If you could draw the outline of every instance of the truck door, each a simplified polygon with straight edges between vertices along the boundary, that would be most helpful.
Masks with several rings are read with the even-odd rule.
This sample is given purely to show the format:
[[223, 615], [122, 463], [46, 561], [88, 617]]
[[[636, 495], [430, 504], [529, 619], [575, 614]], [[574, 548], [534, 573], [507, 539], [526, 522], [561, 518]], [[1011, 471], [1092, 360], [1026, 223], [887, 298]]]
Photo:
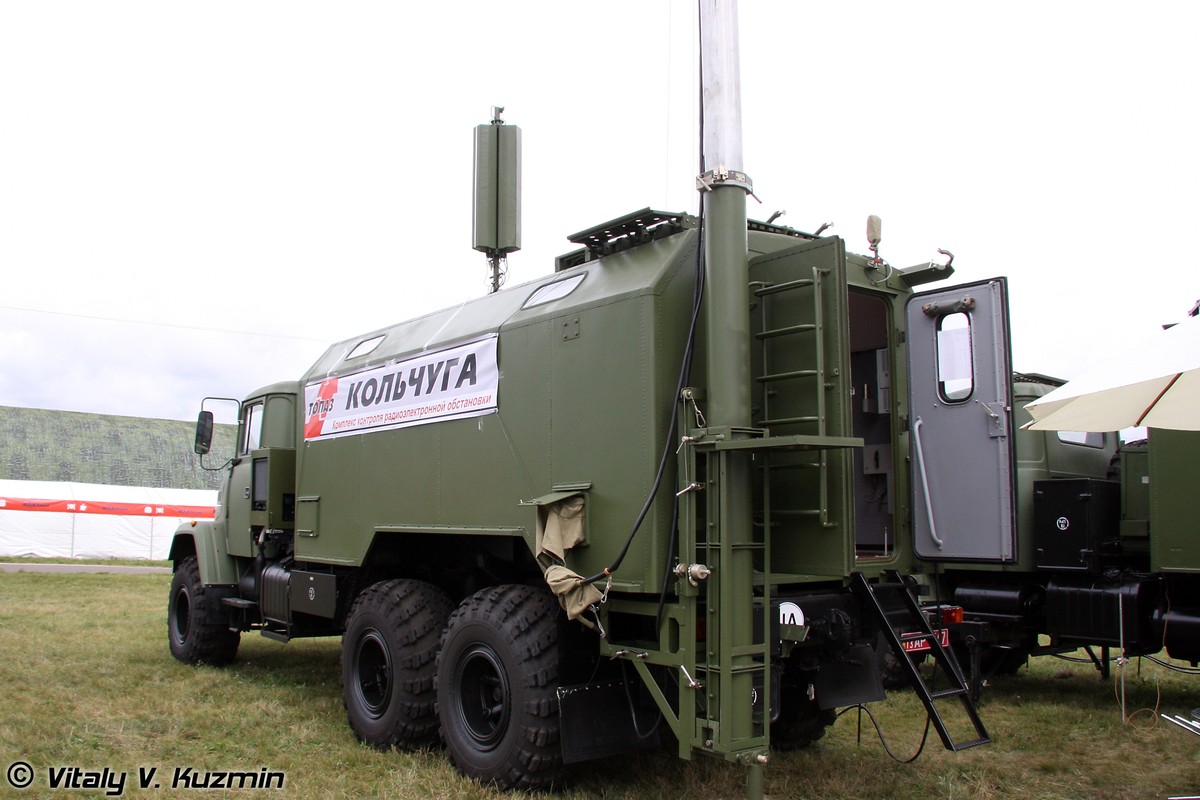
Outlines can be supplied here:
[[910, 388], [910, 445], [914, 546], [918, 556], [925, 559], [1007, 562], [1015, 560], [1014, 470], [1010, 356], [1006, 282], [1001, 278], [914, 295], [906, 306]]
[[226, 548], [231, 555], [250, 556], [254, 554], [253, 540], [250, 531], [251, 491], [253, 475], [252, 452], [261, 446], [261, 441], [264, 405], [261, 399], [243, 405], [242, 418], [239, 428], [239, 439], [234, 459], [231, 465], [226, 502], [227, 523], [226, 528]]

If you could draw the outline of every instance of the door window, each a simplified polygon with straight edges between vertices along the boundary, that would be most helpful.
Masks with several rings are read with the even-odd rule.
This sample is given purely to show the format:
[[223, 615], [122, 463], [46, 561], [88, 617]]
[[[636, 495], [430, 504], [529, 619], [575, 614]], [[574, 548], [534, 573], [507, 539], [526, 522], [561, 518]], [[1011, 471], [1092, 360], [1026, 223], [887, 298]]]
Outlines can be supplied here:
[[941, 398], [947, 402], [962, 402], [971, 396], [974, 390], [974, 366], [973, 361], [971, 319], [967, 313], [959, 312], [939, 317], [936, 343], [938, 372], [938, 387]]
[[244, 420], [242, 446], [239, 455], [245, 455], [260, 447], [262, 429], [263, 405], [261, 402], [246, 406]]
[[1105, 434], [1101, 432], [1057, 431], [1058, 438], [1061, 442], [1075, 445], [1079, 445], [1098, 449], [1105, 447], [1107, 443]]

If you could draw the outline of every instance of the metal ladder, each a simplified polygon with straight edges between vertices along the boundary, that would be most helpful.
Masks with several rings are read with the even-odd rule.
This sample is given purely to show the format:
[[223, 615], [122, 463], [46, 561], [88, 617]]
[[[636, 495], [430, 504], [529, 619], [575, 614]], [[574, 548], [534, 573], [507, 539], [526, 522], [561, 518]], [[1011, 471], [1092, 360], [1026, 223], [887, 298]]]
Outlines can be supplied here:
[[[780, 428], [793, 430], [802, 425], [804, 433], [820, 436], [828, 435], [826, 392], [828, 388], [828, 365], [823, 338], [824, 332], [824, 270], [812, 266], [811, 276], [777, 283], [755, 282], [750, 285], [751, 293], [761, 305], [761, 325], [754, 337], [762, 343], [762, 373], [755, 381], [764, 386], [762, 418], [758, 425], [777, 433]], [[774, 509], [772, 513], [781, 518], [797, 517], [816, 518], [821, 528], [831, 527], [829, 516], [829, 465], [827, 453], [823, 450], [816, 453], [813, 460], [771, 465], [768, 470], [816, 470], [819, 484], [818, 497], [820, 501], [817, 508]], [[773, 417], [771, 409], [772, 386], [809, 380], [815, 403], [815, 415]], [[812, 367], [796, 369], [774, 369], [770, 342], [793, 336], [801, 342], [798, 346], [812, 354]], [[794, 324], [774, 325], [770, 311], [774, 302], [791, 293], [808, 294], [808, 308], [802, 299], [796, 306], [806, 310]]]
[[[752, 580], [751, 571], [736, 568], [741, 559], [756, 559], [769, 571], [770, 556], [765, 542], [735, 538], [736, 521], [727, 518], [725, 505], [727, 476], [735, 460], [748, 460], [756, 432], [749, 429], [690, 429], [679, 454], [681, 473], [688, 488], [680, 493], [680, 563], [707, 565], [703, 579], [681, 583], [684, 594], [698, 602], [691, 606], [693, 616], [703, 612], [705, 617], [684, 626], [697, 637], [680, 650], [687, 657], [681, 668], [684, 680], [680, 685], [680, 719], [690, 722], [693, 747], [700, 751], [713, 751], [738, 760], [751, 753], [761, 752], [768, 744], [770, 681], [770, 651], [766, 631], [755, 628], [753, 619], [771, 606], [769, 586], [756, 598], [753, 585], [736, 583], [732, 576], [743, 573]], [[755, 698], [751, 708], [744, 705], [745, 698]]]
[[[862, 573], [855, 573], [851, 579], [851, 587], [875, 614], [885, 637], [898, 657], [927, 712], [946, 749], [956, 751], [990, 743], [990, 738], [977, 711], [965, 679], [956, 659], [943, 645], [905, 583], [899, 580], [887, 580], [872, 585]], [[930, 654], [936, 665], [948, 678], [949, 688], [934, 691], [908, 655], [903, 642], [928, 641]], [[958, 702], [976, 734], [975, 738], [954, 740], [939, 705], [941, 701]], [[905, 633], [902, 639], [897, 626], [909, 631], [916, 630], [917, 634]]]
[[[763, 374], [756, 380], [767, 388], [771, 384], [802, 379], [812, 379], [816, 388], [816, 415], [772, 418], [770, 410], [770, 390], [764, 392], [763, 417], [759, 425], [765, 429], [797, 425], [816, 424], [816, 430], [806, 432], [825, 435], [825, 407], [826, 361], [821, 339], [824, 324], [822, 301], [822, 271], [814, 266], [811, 278], [804, 278], [778, 283], [756, 283], [751, 285], [751, 292], [762, 304], [761, 319], [763, 324], [754, 337], [763, 343], [762, 360]], [[814, 367], [808, 369], [772, 371], [770, 361], [768, 340], [794, 336], [801, 336], [812, 341]], [[771, 328], [768, 299], [777, 294], [811, 289], [812, 295], [812, 321]]]

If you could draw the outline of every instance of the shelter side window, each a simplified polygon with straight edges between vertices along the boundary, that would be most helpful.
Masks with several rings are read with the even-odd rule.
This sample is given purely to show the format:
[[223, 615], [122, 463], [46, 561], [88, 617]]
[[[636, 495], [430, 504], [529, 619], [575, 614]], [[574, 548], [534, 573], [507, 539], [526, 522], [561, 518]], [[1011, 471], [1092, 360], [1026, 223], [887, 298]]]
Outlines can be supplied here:
[[973, 343], [970, 316], [966, 313], [960, 312], [946, 315], [938, 319], [937, 340], [938, 388], [940, 397], [947, 402], [961, 402], [973, 395], [974, 383]]
[[343, 360], [349, 360], [365, 356], [373, 352], [386, 337], [386, 335], [378, 335], [359, 342]]
[[256, 449], [260, 448], [261, 443], [263, 412], [263, 404], [259, 402], [246, 406], [243, 422], [243, 437], [240, 455], [245, 455]]
[[561, 299], [572, 293], [586, 276], [586, 272], [569, 278], [544, 285], [534, 291], [522, 306], [522, 310]]

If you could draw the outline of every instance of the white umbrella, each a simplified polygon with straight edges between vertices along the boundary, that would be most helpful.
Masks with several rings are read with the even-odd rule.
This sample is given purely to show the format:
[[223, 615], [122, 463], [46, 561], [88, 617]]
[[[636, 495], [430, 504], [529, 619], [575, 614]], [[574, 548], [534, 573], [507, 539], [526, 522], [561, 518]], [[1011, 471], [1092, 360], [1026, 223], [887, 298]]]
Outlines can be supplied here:
[[1200, 317], [1187, 317], [1184, 321], [1156, 334], [1123, 354], [1106, 360], [1086, 373], [1028, 404], [1027, 408], [1034, 419], [1024, 427], [1043, 430], [1112, 431], [1133, 427], [1151, 427], [1185, 430], [1200, 430]]

